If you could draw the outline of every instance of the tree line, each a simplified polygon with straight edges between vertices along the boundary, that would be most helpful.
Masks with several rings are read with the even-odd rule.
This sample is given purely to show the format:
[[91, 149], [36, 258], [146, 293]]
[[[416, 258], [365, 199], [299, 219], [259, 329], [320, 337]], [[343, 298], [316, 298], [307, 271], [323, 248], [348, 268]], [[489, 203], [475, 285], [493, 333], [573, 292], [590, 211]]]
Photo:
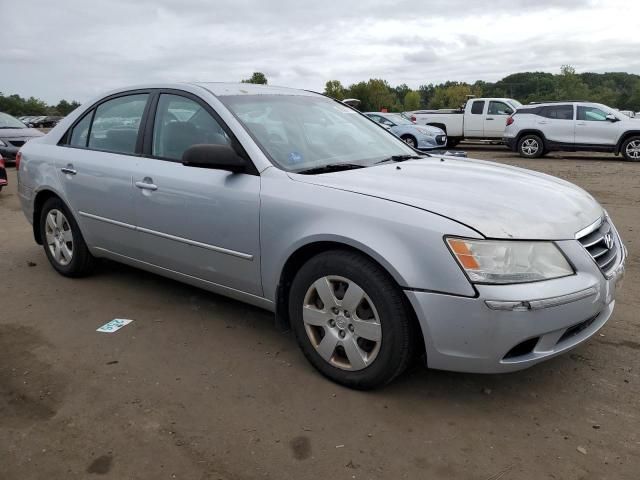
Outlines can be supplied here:
[[464, 104], [468, 96], [501, 97], [514, 98], [524, 104], [537, 101], [568, 100], [581, 100], [602, 103], [614, 108], [625, 110], [640, 111], [640, 75], [625, 73], [577, 73], [573, 67], [565, 65], [558, 74], [543, 72], [526, 72], [511, 74], [496, 82], [477, 81], [472, 83], [450, 81], [439, 84], [424, 84], [413, 90], [405, 84], [393, 86], [383, 79], [372, 79], [356, 83], [346, 87], [337, 79], [326, 82], [324, 94], [337, 99], [356, 98], [361, 101], [360, 109], [364, 111], [379, 111], [384, 108], [393, 111], [406, 111], [422, 109], [457, 108]]
[[16, 94], [6, 96], [0, 91], [0, 111], [17, 117], [29, 115], [36, 116], [66, 116], [81, 104], [76, 101], [61, 100], [55, 105], [49, 105], [44, 101], [34, 97], [24, 98]]
[[[338, 80], [326, 81], [324, 94], [336, 99], [356, 98], [361, 101], [359, 108], [364, 111], [379, 111], [384, 108], [390, 111], [406, 111], [422, 109], [459, 108], [469, 96], [502, 97], [514, 98], [525, 104], [536, 101], [567, 100], [584, 100], [602, 103], [614, 108], [625, 110], [640, 111], [640, 76], [623, 72], [599, 73], [577, 73], [573, 67], [565, 64], [558, 74], [543, 72], [522, 72], [509, 75], [496, 82], [477, 81], [472, 83], [449, 81], [440, 84], [426, 83], [413, 90], [405, 84], [393, 86], [383, 79], [371, 79], [345, 86]], [[75, 101], [62, 100], [56, 105], [48, 105], [43, 101], [34, 97], [23, 98], [18, 95], [5, 96], [0, 92], [0, 111], [16, 116], [29, 115], [67, 115], [81, 104]], [[242, 80], [243, 83], [268, 84], [268, 80], [263, 72], [254, 72], [250, 78]]]

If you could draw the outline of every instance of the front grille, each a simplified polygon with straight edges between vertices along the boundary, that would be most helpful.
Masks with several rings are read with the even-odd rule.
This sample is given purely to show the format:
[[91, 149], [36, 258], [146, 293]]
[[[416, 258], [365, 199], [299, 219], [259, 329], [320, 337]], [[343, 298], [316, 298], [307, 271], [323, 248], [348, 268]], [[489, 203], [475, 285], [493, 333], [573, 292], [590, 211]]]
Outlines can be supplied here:
[[607, 218], [603, 218], [600, 225], [594, 230], [583, 235], [577, 239], [592, 257], [603, 273], [608, 274], [612, 271], [616, 264], [616, 260], [620, 249], [616, 235]]
[[439, 144], [444, 145], [446, 142], [446, 135], [439, 135], [437, 136], [436, 137], [436, 142]]
[[25, 143], [25, 141], [11, 140], [10, 139], [9, 143], [14, 146], [19, 148], [23, 146]]

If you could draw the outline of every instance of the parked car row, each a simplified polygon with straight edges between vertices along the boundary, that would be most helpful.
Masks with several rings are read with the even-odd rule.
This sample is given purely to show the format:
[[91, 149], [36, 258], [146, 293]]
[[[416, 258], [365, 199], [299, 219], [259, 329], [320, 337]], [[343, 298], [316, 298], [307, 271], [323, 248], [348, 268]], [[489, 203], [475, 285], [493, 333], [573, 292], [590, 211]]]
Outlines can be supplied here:
[[504, 136], [506, 145], [526, 158], [537, 158], [551, 151], [599, 151], [620, 154], [628, 161], [640, 161], [640, 120], [631, 118], [616, 110], [601, 104], [588, 102], [548, 102], [521, 106], [508, 118]]
[[424, 125], [418, 125], [398, 113], [367, 112], [365, 114], [384, 128], [390, 131], [407, 143], [411, 147], [421, 150], [429, 150], [445, 148], [447, 144], [447, 136], [441, 128]]
[[18, 118], [22, 122], [27, 126], [37, 128], [52, 128], [64, 117], [60, 116], [23, 116]]
[[19, 149], [28, 141], [33, 138], [43, 136], [43, 133], [36, 129], [28, 127], [19, 120], [5, 113], [0, 112], [0, 154], [7, 160], [14, 160]]

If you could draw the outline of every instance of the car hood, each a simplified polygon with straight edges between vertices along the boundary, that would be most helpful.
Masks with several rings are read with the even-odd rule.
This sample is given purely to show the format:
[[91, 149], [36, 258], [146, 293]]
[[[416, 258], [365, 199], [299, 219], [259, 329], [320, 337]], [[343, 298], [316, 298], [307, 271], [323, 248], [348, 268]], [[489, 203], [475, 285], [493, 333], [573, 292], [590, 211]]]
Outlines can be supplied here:
[[27, 138], [40, 137], [44, 135], [42, 132], [34, 128], [13, 128], [9, 129], [0, 129], [0, 138]]
[[398, 128], [408, 131], [413, 130], [421, 131], [425, 131], [434, 135], [439, 135], [444, 134], [443, 130], [437, 127], [426, 125], [417, 125], [399, 125]]
[[381, 198], [408, 205], [447, 217], [472, 228], [486, 237], [497, 238], [543, 240], [555, 240], [574, 239], [576, 233], [594, 222], [603, 215], [603, 209], [590, 194], [569, 182], [544, 174], [506, 165], [478, 160], [447, 157], [431, 157], [394, 164], [385, 164], [367, 168], [317, 175], [289, 174], [294, 180]]

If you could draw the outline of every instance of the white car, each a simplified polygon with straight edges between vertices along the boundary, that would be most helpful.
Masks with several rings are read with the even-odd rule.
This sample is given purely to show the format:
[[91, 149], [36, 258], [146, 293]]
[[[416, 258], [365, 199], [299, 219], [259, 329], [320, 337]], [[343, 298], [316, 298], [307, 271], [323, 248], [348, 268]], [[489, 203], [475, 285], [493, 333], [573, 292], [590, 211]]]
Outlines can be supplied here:
[[601, 151], [622, 154], [627, 161], [640, 161], [640, 121], [628, 117], [620, 112], [601, 104], [588, 102], [572, 102], [551, 102], [522, 106], [507, 120], [504, 141], [513, 150], [519, 152], [523, 158], [537, 158], [550, 151]]
[[447, 146], [453, 147], [462, 140], [466, 138], [481, 139], [495, 139], [502, 140], [504, 133], [507, 118], [522, 105], [516, 100], [508, 98], [475, 98], [468, 100], [464, 108], [458, 109], [426, 110], [411, 112], [411, 120], [420, 125], [428, 125], [440, 128], [444, 131], [448, 139]]

